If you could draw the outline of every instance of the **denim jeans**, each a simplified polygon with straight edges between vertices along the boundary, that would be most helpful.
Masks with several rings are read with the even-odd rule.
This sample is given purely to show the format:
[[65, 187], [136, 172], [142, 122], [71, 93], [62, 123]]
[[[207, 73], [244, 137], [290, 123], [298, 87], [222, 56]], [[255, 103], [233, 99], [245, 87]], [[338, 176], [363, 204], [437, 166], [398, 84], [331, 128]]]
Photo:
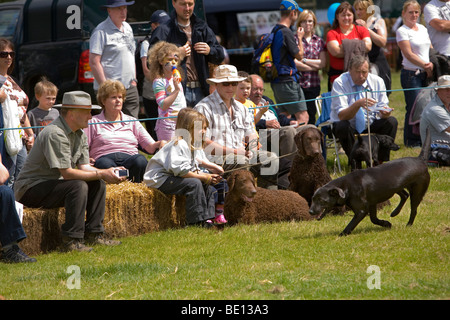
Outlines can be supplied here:
[[26, 235], [18, 216], [15, 205], [15, 201], [14, 194], [13, 190], [5, 185], [0, 185], [0, 244], [3, 246], [7, 245], [13, 242], [18, 242], [26, 238]]
[[187, 107], [189, 107], [194, 108], [197, 103], [201, 101], [204, 97], [204, 95], [202, 89], [203, 88], [198, 87], [196, 88], [192, 88], [186, 87], [185, 97], [186, 99]]
[[147, 165], [147, 161], [145, 157], [141, 154], [131, 155], [124, 153], [117, 152], [119, 153], [114, 153], [108, 154], [99, 158], [95, 162], [95, 167], [101, 169], [107, 169], [112, 167], [123, 166], [129, 170], [129, 180], [138, 183], [142, 182], [145, 171]]
[[165, 182], [159, 188], [160, 191], [166, 194], [177, 195], [183, 195], [186, 197], [185, 210], [187, 224], [193, 224], [215, 218], [215, 194], [217, 194], [217, 189], [209, 185], [205, 185], [198, 178], [183, 178], [176, 176], [169, 176]]
[[[404, 142], [405, 146], [410, 147], [416, 146], [421, 144], [420, 136], [413, 134], [411, 125], [409, 125], [409, 118], [416, 98], [419, 93], [420, 89], [416, 90], [408, 90], [404, 91], [404, 95], [406, 104], [406, 112], [404, 122]], [[402, 69], [401, 72], [401, 84], [403, 89], [416, 88], [426, 87], [426, 73], [422, 72], [417, 75], [415, 71], [413, 71]]]

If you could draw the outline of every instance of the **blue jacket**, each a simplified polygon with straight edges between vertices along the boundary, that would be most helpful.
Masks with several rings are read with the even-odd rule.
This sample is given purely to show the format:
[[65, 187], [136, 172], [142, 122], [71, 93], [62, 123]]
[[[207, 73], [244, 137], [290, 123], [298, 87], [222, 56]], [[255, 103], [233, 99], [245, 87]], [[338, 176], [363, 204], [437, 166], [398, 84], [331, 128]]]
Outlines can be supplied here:
[[[217, 41], [216, 36], [206, 22], [198, 18], [194, 14], [191, 16], [192, 38], [192, 45], [198, 42], [206, 42], [210, 47], [210, 52], [208, 56], [196, 53], [196, 52], [193, 48], [191, 52], [194, 56], [194, 60], [202, 90], [205, 96], [209, 95], [209, 86], [205, 79], [210, 78], [209, 74], [208, 63], [219, 65], [224, 59], [224, 51]], [[150, 42], [150, 46], [161, 40], [173, 43], [179, 46], [184, 46], [188, 40], [186, 34], [179, 29], [176, 22], [176, 13], [174, 10], [171, 15], [171, 19], [165, 24], [161, 25], [153, 31]], [[186, 65], [186, 58], [181, 64], [185, 74], [187, 74]], [[186, 79], [183, 79], [183, 89], [186, 90]]]

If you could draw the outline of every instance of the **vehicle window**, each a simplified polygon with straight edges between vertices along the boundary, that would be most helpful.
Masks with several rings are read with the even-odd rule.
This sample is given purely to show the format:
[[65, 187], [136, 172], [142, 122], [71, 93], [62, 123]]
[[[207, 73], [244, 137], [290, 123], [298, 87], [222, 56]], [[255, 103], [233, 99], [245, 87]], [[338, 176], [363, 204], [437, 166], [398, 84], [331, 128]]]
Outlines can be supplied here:
[[2, 37], [11, 38], [14, 36], [19, 17], [20, 13], [20, 9], [13, 9], [9, 10], [4, 10], [0, 11], [0, 36]]

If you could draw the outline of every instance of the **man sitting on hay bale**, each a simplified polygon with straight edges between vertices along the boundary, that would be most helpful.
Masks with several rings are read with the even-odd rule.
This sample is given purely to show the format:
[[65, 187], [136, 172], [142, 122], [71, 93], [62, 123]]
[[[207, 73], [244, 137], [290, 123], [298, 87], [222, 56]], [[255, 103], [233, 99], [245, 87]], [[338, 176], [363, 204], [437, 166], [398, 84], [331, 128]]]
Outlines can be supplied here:
[[14, 187], [16, 199], [26, 206], [36, 208], [41, 207], [47, 209], [65, 207], [65, 222], [62, 226], [63, 251], [89, 251], [93, 249], [84, 245], [84, 239], [90, 244], [118, 245], [119, 241], [105, 239], [103, 235], [104, 231], [103, 222], [105, 209], [106, 186], [105, 181], [109, 183], [120, 183], [127, 178], [116, 175], [117, 168], [99, 169], [90, 166], [87, 138], [82, 129], [88, 127], [88, 121], [92, 118], [91, 109], [101, 109], [101, 107], [92, 105], [90, 94], [80, 91], [73, 91], [64, 93], [62, 104], [54, 107], [61, 107], [60, 116], [43, 130], [39, 135], [27, 158]]

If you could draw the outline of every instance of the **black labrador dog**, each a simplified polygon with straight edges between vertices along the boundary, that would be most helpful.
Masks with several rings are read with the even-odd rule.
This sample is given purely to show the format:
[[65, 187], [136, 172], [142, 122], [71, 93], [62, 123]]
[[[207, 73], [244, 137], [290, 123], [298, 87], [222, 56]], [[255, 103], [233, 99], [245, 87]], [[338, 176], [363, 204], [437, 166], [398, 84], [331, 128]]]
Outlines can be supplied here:
[[407, 157], [387, 162], [375, 167], [354, 171], [344, 176], [331, 181], [319, 189], [314, 193], [310, 210], [311, 215], [322, 215], [330, 208], [341, 205], [345, 205], [353, 210], [355, 215], [340, 235], [349, 235], [368, 213], [373, 224], [391, 228], [391, 223], [377, 218], [377, 204], [388, 200], [395, 194], [400, 195], [400, 202], [391, 214], [391, 218], [398, 215], [409, 196], [411, 205], [411, 212], [409, 221], [406, 225], [412, 225], [417, 213], [417, 208], [424, 196], [428, 188], [430, 180], [427, 164], [431, 142], [428, 130], [426, 140], [418, 157]]
[[369, 146], [369, 135], [362, 136], [358, 133], [355, 143], [349, 156], [349, 162], [352, 171], [358, 169], [362, 169], [362, 164], [363, 160], [366, 164], [366, 168], [371, 167], [370, 161], [371, 159], [369, 150], [371, 150], [372, 156], [372, 160], [373, 166], [379, 165], [378, 157], [380, 148], [386, 148], [390, 150], [396, 151], [400, 149], [398, 145], [394, 143], [394, 140], [391, 136], [379, 134], [370, 134], [370, 149]]

